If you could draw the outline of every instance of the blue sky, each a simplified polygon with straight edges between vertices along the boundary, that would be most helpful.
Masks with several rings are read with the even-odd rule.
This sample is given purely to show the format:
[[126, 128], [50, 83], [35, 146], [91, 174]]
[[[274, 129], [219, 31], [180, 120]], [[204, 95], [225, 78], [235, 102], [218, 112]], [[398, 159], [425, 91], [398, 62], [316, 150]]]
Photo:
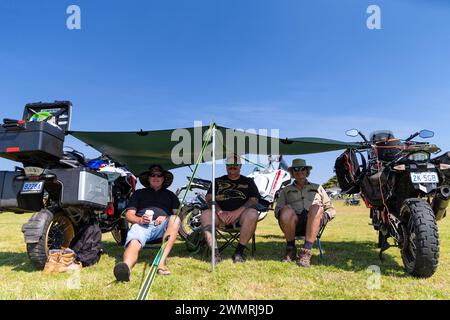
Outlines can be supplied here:
[[[111, 131], [149, 130], [192, 126], [195, 120], [201, 120], [206, 124], [214, 120], [221, 125], [236, 128], [277, 128], [282, 136], [297, 137], [313, 136], [343, 140], [353, 140], [344, 135], [345, 130], [356, 127], [367, 133], [377, 129], [392, 129], [400, 138], [422, 128], [433, 129], [437, 135], [430, 141], [450, 151], [450, 107], [450, 5], [446, 1], [394, 0], [385, 1], [377, 0], [304, 1], [296, 0], [195, 0], [108, 1], [64, 0], [30, 1], [0, 0], [0, 117], [19, 118], [26, 103], [39, 101], [70, 100], [74, 103], [72, 130]], [[310, 180], [323, 183], [332, 175], [334, 160], [339, 152], [303, 156], [315, 167]], [[66, 27], [66, 8], [71, 4], [80, 5], [82, 29], [69, 31]], [[367, 8], [371, 3], [381, 7], [382, 30], [368, 30], [366, 26]], [[68, 138], [67, 145], [79, 148], [89, 156], [96, 154], [74, 138]], [[181, 185], [188, 169], [177, 169], [174, 187]], [[0, 170], [11, 169], [15, 163], [0, 159]], [[204, 165], [199, 175], [207, 179], [210, 169]], [[247, 173], [253, 168], [248, 165], [242, 170]]]

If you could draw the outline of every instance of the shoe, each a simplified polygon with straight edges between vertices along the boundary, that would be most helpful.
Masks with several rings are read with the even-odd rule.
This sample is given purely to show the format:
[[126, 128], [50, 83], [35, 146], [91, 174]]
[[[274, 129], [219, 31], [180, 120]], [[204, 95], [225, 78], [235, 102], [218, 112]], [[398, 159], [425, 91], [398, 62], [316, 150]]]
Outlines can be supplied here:
[[310, 267], [310, 262], [312, 255], [312, 250], [311, 250], [303, 248], [301, 249], [296, 262], [298, 266], [305, 267]]
[[245, 262], [245, 258], [244, 254], [234, 253], [232, 257], [233, 263], [241, 263]]
[[81, 263], [77, 262], [75, 259], [76, 256], [74, 251], [70, 249], [64, 249], [60, 254], [60, 258], [58, 262], [55, 267], [53, 272], [57, 272], [60, 273], [70, 271], [76, 271], [81, 269], [82, 267]]
[[118, 262], [114, 268], [113, 272], [115, 277], [116, 277], [117, 281], [128, 282], [130, 281], [130, 270], [127, 264], [123, 262]]
[[297, 248], [295, 247], [286, 247], [286, 253], [282, 259], [280, 260], [283, 262], [289, 262], [296, 261], [297, 259]]
[[48, 273], [50, 273], [54, 272], [56, 266], [59, 262], [62, 251], [63, 250], [49, 250], [49, 253], [46, 264], [45, 264], [43, 272]]
[[157, 270], [158, 275], [161, 275], [166, 276], [171, 275], [171, 272], [167, 269], [165, 267], [161, 267], [157, 269]]

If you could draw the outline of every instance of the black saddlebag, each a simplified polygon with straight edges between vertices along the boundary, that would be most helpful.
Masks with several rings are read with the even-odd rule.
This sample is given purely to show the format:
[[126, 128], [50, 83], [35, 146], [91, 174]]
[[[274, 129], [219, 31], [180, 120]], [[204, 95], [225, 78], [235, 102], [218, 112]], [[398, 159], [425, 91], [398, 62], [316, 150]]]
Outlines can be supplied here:
[[389, 162], [395, 160], [399, 155], [402, 151], [402, 146], [403, 146], [402, 142], [398, 139], [391, 139], [384, 141], [376, 142], [375, 146], [378, 157], [379, 160]]
[[23, 183], [18, 183], [13, 179], [18, 175], [22, 173], [14, 171], [0, 171], [0, 211], [11, 211], [16, 212], [18, 209], [18, 205], [17, 196]]
[[351, 194], [356, 194], [360, 192], [360, 189], [357, 183], [357, 179], [360, 173], [359, 163], [355, 151], [351, 149], [348, 149], [338, 157], [335, 162], [335, 171], [337, 178], [339, 186], [342, 190], [342, 193]]
[[[440, 156], [439, 158], [439, 162], [441, 163], [450, 165], [450, 152], [446, 152], [446, 153]], [[442, 170], [445, 176], [445, 180], [444, 184], [449, 185], [450, 185], [450, 170]]]
[[365, 199], [372, 205], [376, 207], [383, 206], [383, 197], [385, 202], [389, 195], [388, 176], [383, 172], [379, 172], [369, 175], [365, 175], [361, 182], [361, 191]]

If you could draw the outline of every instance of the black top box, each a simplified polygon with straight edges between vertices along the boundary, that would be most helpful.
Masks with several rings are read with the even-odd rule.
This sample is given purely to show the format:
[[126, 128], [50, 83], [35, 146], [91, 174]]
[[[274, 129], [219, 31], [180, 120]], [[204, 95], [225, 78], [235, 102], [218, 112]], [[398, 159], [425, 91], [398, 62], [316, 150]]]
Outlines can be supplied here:
[[70, 129], [71, 112], [72, 106], [71, 101], [56, 101], [54, 102], [46, 102], [30, 103], [25, 106], [22, 120], [4, 119], [0, 129], [0, 157], [20, 162], [26, 165], [46, 166], [59, 161], [63, 155], [63, 144], [65, 136]]
[[63, 157], [63, 145], [65, 134], [61, 129], [46, 122], [26, 122], [20, 127], [0, 127], [0, 157], [15, 161], [32, 164], [38, 164], [44, 161], [54, 162]]

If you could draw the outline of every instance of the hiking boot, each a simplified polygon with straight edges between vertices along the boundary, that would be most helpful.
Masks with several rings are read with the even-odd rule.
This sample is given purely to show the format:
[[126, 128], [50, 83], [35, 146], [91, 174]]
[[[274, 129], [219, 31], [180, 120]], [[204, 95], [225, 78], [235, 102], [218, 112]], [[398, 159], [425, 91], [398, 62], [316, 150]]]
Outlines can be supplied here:
[[59, 262], [61, 256], [62, 250], [49, 250], [49, 253], [46, 264], [45, 264], [43, 272], [47, 273], [51, 273], [54, 272], [55, 268]]
[[60, 258], [54, 269], [54, 272], [59, 272], [76, 271], [81, 269], [82, 267], [81, 263], [77, 262], [75, 259], [75, 253], [73, 250], [69, 249], [64, 249], [60, 254]]
[[312, 250], [306, 249], [307, 248], [303, 248], [301, 249], [296, 262], [298, 266], [305, 267], [310, 267], [310, 262], [312, 255]]
[[285, 255], [282, 259], [281, 261], [284, 262], [289, 262], [296, 261], [297, 257], [297, 248], [295, 247], [286, 247], [286, 251]]
[[241, 263], [245, 262], [245, 258], [244, 254], [236, 253], [235, 252], [232, 256], [233, 263]]
[[115, 278], [116, 276], [117, 281], [121, 281], [128, 282], [130, 281], [130, 270], [128, 266], [125, 262], [120, 262], [116, 264], [113, 271]]

